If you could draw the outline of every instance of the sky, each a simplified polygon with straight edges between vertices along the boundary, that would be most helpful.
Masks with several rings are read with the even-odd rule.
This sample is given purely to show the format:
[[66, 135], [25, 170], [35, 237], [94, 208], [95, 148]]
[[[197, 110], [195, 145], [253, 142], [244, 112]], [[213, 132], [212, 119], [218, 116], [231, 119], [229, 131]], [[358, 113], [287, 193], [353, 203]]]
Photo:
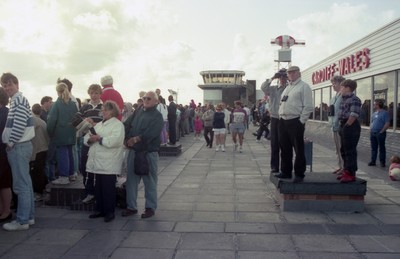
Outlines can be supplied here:
[[296, 39], [305, 41], [307, 45], [292, 47], [292, 65], [298, 65], [303, 70], [357, 41], [390, 22], [400, 17], [400, 0], [353, 0], [343, 1], [309, 0], [305, 1], [293, 0], [280, 1], [262, 0], [75, 0], [1, 0], [0, 15], [0, 73], [11, 72], [19, 78], [20, 90], [29, 100], [32, 105], [46, 95], [57, 97], [55, 89], [57, 78], [68, 78], [73, 84], [73, 95], [82, 99], [88, 98], [87, 90], [90, 84], [99, 83], [102, 76], [111, 75], [114, 79], [114, 87], [122, 94], [124, 101], [135, 102], [139, 97], [139, 92], [160, 89], [163, 96], [168, 97], [168, 88], [178, 92], [178, 103], [188, 104], [191, 99], [201, 103], [204, 95], [198, 85], [203, 83], [199, 71], [210, 70], [243, 70], [246, 74], [244, 79], [256, 80], [258, 90], [265, 78], [270, 78], [278, 69], [274, 60], [279, 47], [271, 45], [270, 41], [281, 35], [289, 35]]

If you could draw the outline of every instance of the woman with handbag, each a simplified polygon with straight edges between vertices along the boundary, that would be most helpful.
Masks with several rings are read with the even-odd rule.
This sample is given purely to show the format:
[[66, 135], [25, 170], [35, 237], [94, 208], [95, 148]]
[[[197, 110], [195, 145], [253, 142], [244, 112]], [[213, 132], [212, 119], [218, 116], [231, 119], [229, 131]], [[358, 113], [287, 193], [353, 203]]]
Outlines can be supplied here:
[[124, 125], [118, 119], [120, 111], [117, 105], [114, 101], [106, 101], [103, 105], [102, 110], [104, 120], [96, 124], [91, 132], [84, 137], [84, 144], [89, 146], [88, 160], [86, 166], [86, 171], [95, 174], [95, 189], [96, 211], [88, 217], [92, 219], [103, 217], [105, 222], [110, 222], [115, 218], [116, 194], [116, 177], [120, 174], [123, 160]]

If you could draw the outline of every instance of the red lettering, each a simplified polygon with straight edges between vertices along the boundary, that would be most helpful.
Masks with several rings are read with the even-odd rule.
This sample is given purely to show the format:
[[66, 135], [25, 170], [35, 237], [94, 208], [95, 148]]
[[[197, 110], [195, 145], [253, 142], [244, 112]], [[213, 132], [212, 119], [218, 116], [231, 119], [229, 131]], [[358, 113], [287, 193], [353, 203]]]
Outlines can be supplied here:
[[363, 64], [362, 65], [363, 68], [368, 68], [370, 64], [370, 57], [369, 59], [370, 50], [368, 48], [365, 48], [361, 51], [363, 52], [364, 60]]
[[315, 73], [315, 71], [312, 75], [312, 83], [313, 85], [316, 84]]
[[356, 70], [358, 71], [362, 70], [361, 63], [362, 62], [361, 57], [363, 54], [363, 52], [361, 51], [357, 51], [356, 54], [356, 58], [355, 62]]
[[342, 59], [340, 60], [339, 61], [339, 73], [341, 76], [345, 75], [345, 67], [346, 59]]

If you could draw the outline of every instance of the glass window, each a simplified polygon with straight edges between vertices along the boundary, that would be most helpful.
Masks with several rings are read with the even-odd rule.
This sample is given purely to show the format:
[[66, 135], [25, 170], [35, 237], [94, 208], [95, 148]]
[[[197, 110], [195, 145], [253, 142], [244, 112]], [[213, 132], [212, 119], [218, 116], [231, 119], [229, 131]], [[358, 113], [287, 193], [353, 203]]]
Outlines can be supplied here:
[[379, 75], [378, 75], [374, 77], [374, 91], [373, 95], [374, 101], [378, 99], [384, 101], [385, 109], [389, 112], [390, 120], [390, 127], [393, 127], [394, 104], [394, 94], [395, 78], [395, 74], [394, 72], [391, 72]]
[[371, 89], [372, 81], [371, 83], [372, 78], [370, 76], [369, 78], [365, 78], [363, 79], [357, 80], [357, 86], [356, 93], [357, 95], [360, 99], [362, 103], [361, 112], [359, 119], [360, 124], [364, 126], [369, 126], [370, 124], [371, 110]]
[[322, 116], [322, 121], [328, 121], [329, 103], [330, 103], [331, 95], [331, 87], [326, 87], [322, 89], [322, 102], [321, 106]]
[[314, 101], [315, 99], [314, 107], [315, 105], [314, 112], [314, 119], [317, 120], [321, 120], [320, 108], [321, 106], [321, 89], [319, 89], [314, 91]]
[[400, 71], [398, 71], [397, 76], [397, 81], [398, 79], [397, 84], [397, 109], [395, 111], [396, 115], [397, 113], [396, 119], [397, 117], [397, 123], [396, 121], [397, 126], [396, 129], [400, 129]]

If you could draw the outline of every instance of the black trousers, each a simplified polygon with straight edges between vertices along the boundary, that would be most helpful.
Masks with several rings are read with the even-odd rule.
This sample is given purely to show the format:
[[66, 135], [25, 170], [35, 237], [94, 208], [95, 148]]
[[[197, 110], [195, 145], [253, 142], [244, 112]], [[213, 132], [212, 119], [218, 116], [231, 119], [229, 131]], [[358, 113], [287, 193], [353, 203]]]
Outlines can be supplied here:
[[[207, 143], [210, 147], [212, 147], [214, 135], [213, 127], [211, 126], [205, 126], [204, 129], [204, 137]], [[208, 136], [209, 134], [210, 136], [210, 137]]]
[[172, 144], [176, 144], [176, 119], [168, 119], [169, 129], [169, 133], [168, 131], [169, 137], [169, 143]]
[[89, 147], [85, 145], [82, 145], [81, 153], [81, 157], [80, 162], [79, 169], [83, 176], [83, 183], [85, 187], [86, 193], [88, 195], [94, 195], [94, 174], [89, 172], [86, 172], [86, 165], [88, 158]]
[[277, 118], [271, 117], [270, 130], [270, 139], [271, 155], [271, 159], [270, 163], [271, 169], [275, 169], [279, 171], [280, 166], [280, 155], [279, 136], [279, 119]]
[[306, 161], [304, 151], [304, 134], [305, 126], [300, 121], [298, 118], [287, 120], [279, 119], [279, 142], [281, 150], [281, 171], [284, 175], [291, 176], [293, 168], [293, 149], [296, 155], [294, 165], [294, 172], [296, 176], [303, 178], [306, 168]]
[[355, 176], [355, 172], [358, 170], [357, 159], [357, 146], [360, 138], [361, 128], [358, 120], [355, 120], [351, 126], [344, 124], [346, 123], [342, 123], [339, 130], [339, 134], [341, 143], [341, 147], [340, 151], [344, 162], [344, 169], [349, 171], [351, 175]]
[[36, 156], [35, 161], [31, 161], [30, 164], [30, 174], [32, 182], [34, 192], [42, 194], [45, 188], [48, 181], [47, 177], [45, 173], [45, 167], [46, 161], [47, 151], [43, 151], [36, 154]]
[[106, 215], [115, 213], [116, 201], [116, 175], [109, 175], [95, 174], [95, 191], [96, 207], [96, 211], [97, 211]]

